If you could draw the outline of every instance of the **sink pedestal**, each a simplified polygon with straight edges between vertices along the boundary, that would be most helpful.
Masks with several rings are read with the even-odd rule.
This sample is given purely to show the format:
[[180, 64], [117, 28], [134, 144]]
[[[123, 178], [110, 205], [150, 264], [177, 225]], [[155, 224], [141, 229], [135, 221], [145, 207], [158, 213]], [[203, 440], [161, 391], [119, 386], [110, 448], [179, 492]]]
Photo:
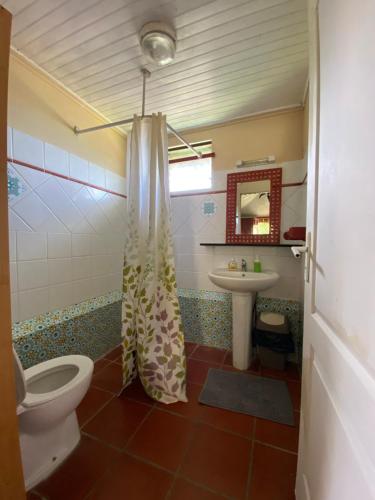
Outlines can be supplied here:
[[252, 357], [252, 339], [251, 335], [252, 325], [252, 314], [255, 297], [255, 293], [240, 293], [232, 292], [232, 309], [233, 361], [233, 366], [240, 370], [246, 370], [250, 365]]
[[276, 272], [268, 271], [259, 272], [243, 271], [234, 271], [219, 268], [208, 274], [211, 281], [216, 285], [224, 289], [232, 292], [232, 300], [233, 318], [232, 322], [233, 340], [233, 364], [235, 368], [242, 370], [246, 370], [249, 366], [252, 360], [252, 344], [251, 340], [252, 318], [252, 314], [256, 293], [270, 288], [278, 281], [279, 276]]

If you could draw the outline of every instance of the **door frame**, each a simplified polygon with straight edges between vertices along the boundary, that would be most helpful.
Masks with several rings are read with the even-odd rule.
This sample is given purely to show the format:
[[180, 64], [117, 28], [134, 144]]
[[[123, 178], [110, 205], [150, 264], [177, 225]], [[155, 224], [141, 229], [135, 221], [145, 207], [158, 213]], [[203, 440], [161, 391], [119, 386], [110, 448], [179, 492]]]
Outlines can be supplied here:
[[[314, 298], [312, 294], [314, 287], [315, 275], [312, 271], [316, 246], [316, 235], [314, 230], [317, 214], [318, 165], [319, 157], [319, 120], [320, 98], [319, 85], [320, 81], [319, 42], [319, 16], [318, 12], [319, 0], [308, 0], [309, 64], [309, 80], [308, 93], [309, 105], [307, 157], [307, 206], [306, 211], [308, 251], [305, 255], [304, 290], [304, 332], [308, 329], [308, 323], [314, 310]], [[308, 420], [309, 416], [308, 395], [311, 391], [310, 383], [311, 379], [309, 375], [314, 357], [307, 338], [303, 346], [302, 374], [301, 409], [296, 487], [295, 491], [297, 500], [310, 500], [310, 494], [307, 479], [304, 473], [305, 467], [303, 462], [304, 456], [304, 448], [308, 444], [304, 442], [305, 434], [305, 427], [309, 426]]]
[[10, 286], [9, 253], [8, 210], [7, 165], [7, 118], [8, 84], [11, 23], [12, 16], [4, 7], [0, 6], [0, 315], [1, 319], [0, 342], [0, 365], [1, 369], [0, 380], [1, 408], [0, 415], [0, 500], [20, 500], [25, 499], [25, 492], [19, 440], [18, 421], [16, 413], [16, 393], [13, 361], [12, 344]]

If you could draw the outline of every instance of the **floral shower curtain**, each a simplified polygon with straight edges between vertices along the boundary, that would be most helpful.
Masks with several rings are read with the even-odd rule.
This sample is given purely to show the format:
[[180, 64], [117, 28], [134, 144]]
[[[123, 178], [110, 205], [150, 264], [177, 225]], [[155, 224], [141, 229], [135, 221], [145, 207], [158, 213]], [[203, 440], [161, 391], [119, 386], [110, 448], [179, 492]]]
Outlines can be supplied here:
[[130, 385], [138, 373], [146, 392], [153, 398], [164, 403], [172, 403], [178, 401], [186, 401], [186, 364], [184, 352], [184, 339], [180, 312], [176, 289], [175, 268], [171, 233], [168, 158], [166, 119], [160, 113], [149, 118], [134, 117], [133, 127], [128, 142], [128, 217], [123, 274], [122, 331], [123, 343], [123, 374], [124, 386]]

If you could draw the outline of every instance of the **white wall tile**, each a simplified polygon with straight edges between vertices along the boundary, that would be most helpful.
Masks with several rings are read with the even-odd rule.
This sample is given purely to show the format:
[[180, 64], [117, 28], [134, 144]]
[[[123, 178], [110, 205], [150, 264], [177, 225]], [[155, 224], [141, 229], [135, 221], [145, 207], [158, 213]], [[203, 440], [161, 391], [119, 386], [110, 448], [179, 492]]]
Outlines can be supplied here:
[[70, 227], [70, 231], [74, 234], [90, 234], [95, 233], [94, 229], [88, 221], [84, 218], [81, 219]]
[[183, 271], [200, 272], [204, 272], [208, 273], [211, 268], [212, 259], [210, 255], [204, 254], [185, 254], [184, 253], [176, 255], [176, 266], [179, 270]]
[[19, 292], [18, 297], [19, 321], [25, 320], [46, 312], [49, 310], [49, 295], [48, 288], [41, 288], [27, 291]]
[[97, 255], [99, 256], [95, 256], [91, 257], [91, 277], [109, 274], [111, 273], [111, 262], [110, 258], [106, 255], [101, 255], [103, 256]]
[[100, 276], [92, 278], [92, 287], [94, 292], [94, 296], [100, 296], [105, 294], [109, 291], [108, 287], [108, 283], [107, 276]]
[[267, 297], [278, 298], [280, 297], [292, 300], [303, 300], [302, 283], [300, 277], [291, 278], [282, 276], [281, 275], [279, 281], [271, 288], [263, 292], [260, 292], [260, 296]]
[[281, 275], [285, 277], [296, 278], [294, 277], [299, 276], [300, 269], [303, 264], [301, 260], [294, 259], [292, 256], [288, 257], [272, 256], [267, 257], [263, 256], [261, 260], [263, 269], [267, 269], [272, 270], [277, 272]]
[[86, 256], [90, 255], [91, 251], [91, 235], [87, 234], [72, 234], [72, 256], [75, 257], [82, 256]]
[[69, 161], [70, 177], [86, 182], [88, 182], [89, 177], [88, 176], [88, 161], [81, 158], [75, 155], [71, 154], [69, 156]]
[[9, 229], [11, 231], [17, 232], [18, 231], [32, 231], [32, 228], [15, 213], [12, 208], [8, 207], [9, 211], [8, 213]]
[[98, 165], [95, 164], [90, 162], [89, 164], [88, 175], [88, 179], [90, 183], [100, 187], [105, 187], [106, 185], [106, 170]]
[[16, 261], [17, 259], [17, 249], [16, 244], [17, 246], [16, 237], [17, 233], [14, 231], [9, 231], [9, 257], [10, 261]]
[[13, 165], [14, 169], [18, 172], [31, 188], [34, 188], [48, 180], [48, 176], [45, 172], [36, 170], [25, 166], [14, 163]]
[[60, 148], [51, 144], [45, 143], [45, 169], [67, 176], [69, 176], [69, 156], [67, 152]]
[[81, 213], [85, 215], [88, 220], [94, 215], [94, 217], [99, 208], [97, 205], [88, 188], [84, 186], [84, 187], [72, 197], [72, 200], [76, 206], [77, 206]]
[[18, 160], [44, 168], [44, 143], [40, 140], [17, 130], [13, 128], [13, 157]]
[[125, 177], [120, 176], [117, 174], [108, 170], [106, 170], [106, 188], [114, 192], [122, 194], [125, 194], [126, 188], [126, 181]]
[[[67, 232], [67, 230], [63, 223], [56, 217], [48, 207], [35, 192], [30, 192], [26, 197], [22, 199], [13, 206], [12, 209], [26, 225], [35, 231], [62, 232]], [[45, 183], [37, 189], [42, 188], [49, 183]]]
[[107, 244], [105, 236], [94, 234], [96, 235], [91, 235], [91, 255], [104, 255], [108, 253], [107, 250], [108, 245]]
[[72, 304], [72, 283], [69, 282], [65, 284], [54, 286], [49, 287], [48, 292], [49, 290], [49, 310], [60, 309]]
[[67, 228], [72, 229], [75, 225], [81, 221], [83, 217], [82, 214], [72, 202], [68, 196], [63, 190], [55, 178], [51, 178], [47, 183], [45, 183], [36, 190], [43, 201], [55, 215]]
[[19, 317], [18, 293], [11, 293], [11, 313], [12, 323], [18, 322], [20, 320]]
[[[23, 179], [28, 189], [20, 198], [13, 200], [9, 213], [12, 292], [13, 321], [27, 319], [55, 308], [61, 308], [122, 287], [122, 277], [124, 230], [126, 211], [126, 200], [76, 182], [15, 164], [13, 173]], [[57, 147], [40, 141], [24, 134], [12, 130], [8, 142], [11, 151], [14, 136], [17, 153], [16, 159], [45, 168], [58, 174], [68, 175], [82, 181], [105, 187], [106, 183], [106, 170], [99, 166], [88, 162]], [[122, 191], [125, 179], [111, 172], [109, 176], [112, 189], [117, 192]]]
[[119, 197], [115, 195], [108, 193], [104, 193], [103, 197], [96, 198], [98, 205], [107, 218], [111, 223], [116, 230], [116, 226], [121, 226], [121, 221], [125, 222], [125, 214], [126, 208], [122, 206], [118, 203]]
[[76, 182], [69, 179], [57, 178], [57, 180], [59, 184], [63, 189], [63, 191], [67, 194], [69, 198], [73, 198], [73, 197], [76, 193], [82, 189], [82, 184]]
[[108, 276], [109, 284], [109, 291], [114, 290], [122, 290], [122, 281], [123, 283], [122, 271], [121, 273], [113, 274], [112, 274]]
[[79, 280], [72, 282], [72, 297], [73, 303], [79, 303], [83, 301], [87, 300], [92, 297], [94, 297], [94, 293], [91, 278], [87, 279]]
[[119, 254], [114, 254], [109, 258], [110, 264], [110, 273], [115, 274], [120, 274], [122, 278], [123, 263], [124, 261], [124, 254], [122, 253], [117, 253]]
[[113, 231], [113, 227], [98, 206], [93, 206], [92, 210], [91, 210], [85, 214], [87, 220], [97, 233], [110, 233]]
[[114, 252], [116, 253], [120, 253], [123, 255], [124, 255], [125, 235], [126, 235], [125, 231], [123, 232], [115, 235], [115, 241]]
[[18, 288], [20, 291], [25, 290], [31, 290], [29, 289], [44, 287], [48, 285], [48, 265], [47, 260], [37, 260], [33, 261], [26, 261], [18, 262], [17, 266], [18, 282]]
[[47, 237], [46, 233], [30, 232], [17, 232], [17, 257], [18, 261], [22, 261], [39, 260], [47, 258]]
[[11, 292], [15, 292], [18, 290], [17, 273], [17, 263], [15, 262], [10, 262], [10, 286]]
[[106, 191], [90, 187], [88, 187], [88, 189], [91, 195], [96, 202], [98, 202], [107, 195]]
[[48, 259], [48, 283], [51, 285], [60, 284], [72, 281], [72, 259], [69, 258], [65, 259]]
[[48, 243], [48, 258], [58, 258], [71, 257], [72, 250], [71, 247], [71, 233], [48, 233], [47, 237]]
[[72, 260], [72, 279], [75, 280], [80, 280], [85, 278], [89, 278], [91, 275], [91, 257], [89, 256], [85, 256], [83, 257], [73, 257]]

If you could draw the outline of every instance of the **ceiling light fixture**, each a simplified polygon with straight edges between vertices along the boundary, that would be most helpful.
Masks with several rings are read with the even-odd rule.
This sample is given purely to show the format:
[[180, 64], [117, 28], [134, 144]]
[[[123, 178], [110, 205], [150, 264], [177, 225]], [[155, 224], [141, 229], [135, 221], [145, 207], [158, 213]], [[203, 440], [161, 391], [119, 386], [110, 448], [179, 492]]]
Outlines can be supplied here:
[[175, 58], [176, 44], [176, 34], [173, 28], [162, 22], [149, 22], [143, 26], [140, 32], [140, 43], [144, 54], [149, 61], [158, 65], [163, 66], [168, 64]]

